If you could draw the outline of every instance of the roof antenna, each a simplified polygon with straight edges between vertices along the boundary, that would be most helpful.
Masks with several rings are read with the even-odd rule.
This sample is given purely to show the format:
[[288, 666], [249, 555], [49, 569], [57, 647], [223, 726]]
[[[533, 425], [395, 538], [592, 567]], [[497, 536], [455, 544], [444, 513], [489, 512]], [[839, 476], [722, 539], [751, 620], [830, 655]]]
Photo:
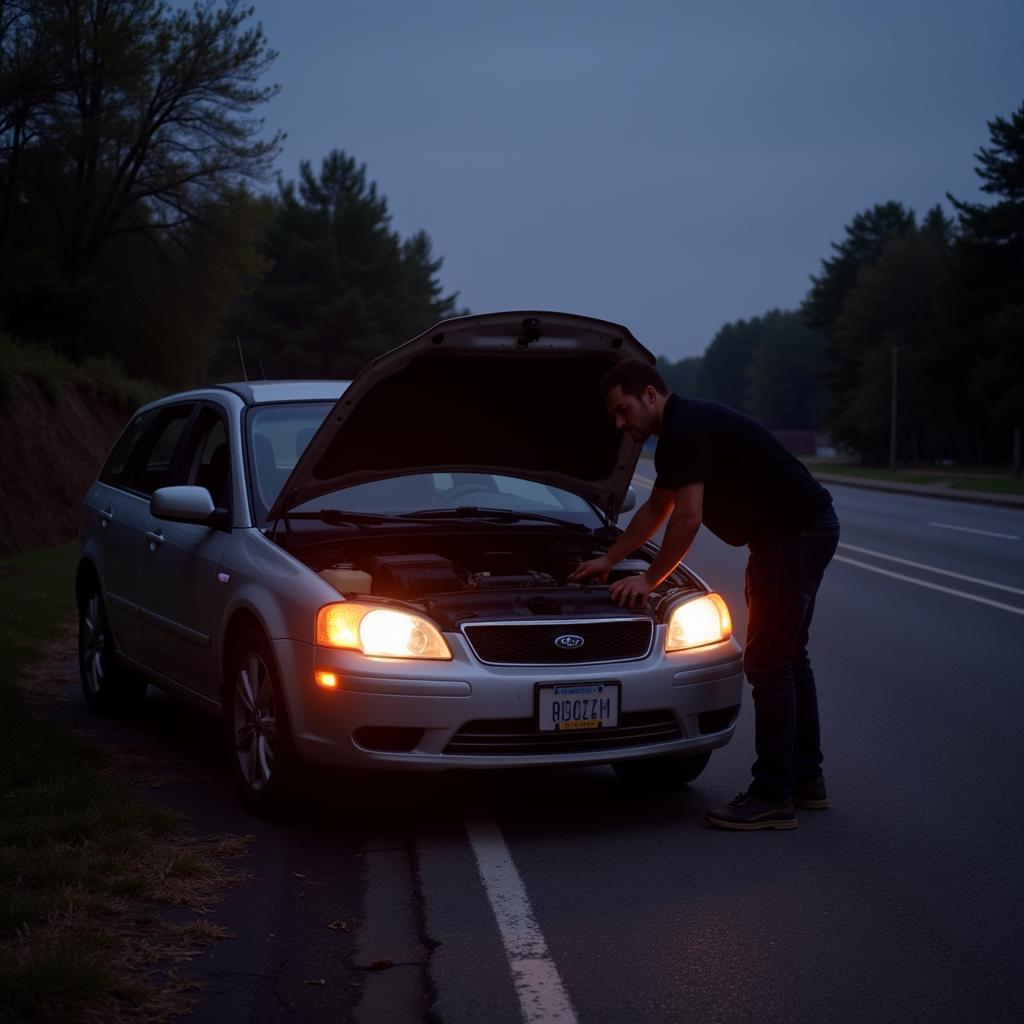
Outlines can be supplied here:
[[248, 383], [248, 378], [241, 344], [239, 335], [236, 332], [236, 341], [238, 348], [243, 374], [243, 378], [246, 383]]
[[268, 380], [261, 356], [258, 360], [260, 368], [261, 373], [264, 380]]

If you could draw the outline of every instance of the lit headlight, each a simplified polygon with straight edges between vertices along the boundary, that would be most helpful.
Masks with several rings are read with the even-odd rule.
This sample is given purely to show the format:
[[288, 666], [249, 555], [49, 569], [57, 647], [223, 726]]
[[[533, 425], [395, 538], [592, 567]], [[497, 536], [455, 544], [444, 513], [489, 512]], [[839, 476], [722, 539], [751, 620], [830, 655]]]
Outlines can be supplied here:
[[321, 646], [357, 650], [368, 656], [446, 660], [452, 659], [451, 651], [437, 627], [425, 618], [408, 612], [355, 602], [343, 602], [324, 606], [318, 612], [316, 626], [316, 643]]
[[732, 634], [731, 618], [725, 602], [719, 595], [712, 593], [685, 602], [674, 608], [668, 622], [665, 645], [666, 651], [676, 651], [699, 647], [727, 640]]

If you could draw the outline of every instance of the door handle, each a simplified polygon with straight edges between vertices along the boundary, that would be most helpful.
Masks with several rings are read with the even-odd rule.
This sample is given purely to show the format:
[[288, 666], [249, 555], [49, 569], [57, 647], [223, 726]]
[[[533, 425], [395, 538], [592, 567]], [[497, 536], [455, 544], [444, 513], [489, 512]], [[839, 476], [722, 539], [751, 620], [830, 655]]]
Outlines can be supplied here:
[[156, 532], [148, 531], [144, 535], [151, 548], [155, 550], [155, 548], [163, 544], [165, 539], [164, 535], [161, 530]]
[[111, 507], [102, 509], [99, 513], [101, 527], [106, 527], [107, 524], [112, 521], [114, 517], [113, 512]]

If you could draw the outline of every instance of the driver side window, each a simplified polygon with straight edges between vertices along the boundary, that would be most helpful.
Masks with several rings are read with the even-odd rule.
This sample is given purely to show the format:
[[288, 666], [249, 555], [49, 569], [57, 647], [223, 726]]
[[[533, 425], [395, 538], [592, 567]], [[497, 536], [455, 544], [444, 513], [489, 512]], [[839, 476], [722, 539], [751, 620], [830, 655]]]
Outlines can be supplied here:
[[212, 408], [205, 407], [200, 410], [185, 457], [189, 465], [188, 483], [206, 488], [210, 494], [216, 508], [230, 508], [231, 478], [230, 452], [226, 422], [221, 414]]

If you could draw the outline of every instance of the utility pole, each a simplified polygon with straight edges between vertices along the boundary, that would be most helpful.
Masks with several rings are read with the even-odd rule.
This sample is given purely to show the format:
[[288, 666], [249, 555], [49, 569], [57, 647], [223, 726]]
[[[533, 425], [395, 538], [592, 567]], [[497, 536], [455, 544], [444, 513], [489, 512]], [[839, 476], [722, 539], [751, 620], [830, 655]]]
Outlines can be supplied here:
[[891, 410], [889, 470], [896, 470], [897, 454], [898, 416], [898, 361], [899, 345], [893, 345], [891, 352]]

